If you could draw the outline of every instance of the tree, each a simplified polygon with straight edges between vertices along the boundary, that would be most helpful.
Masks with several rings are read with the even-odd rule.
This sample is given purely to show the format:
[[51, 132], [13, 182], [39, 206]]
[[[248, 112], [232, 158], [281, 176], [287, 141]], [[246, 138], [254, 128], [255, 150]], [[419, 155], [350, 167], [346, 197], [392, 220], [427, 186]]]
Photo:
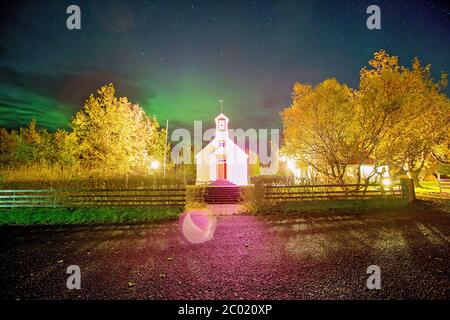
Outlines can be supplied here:
[[344, 183], [346, 168], [359, 153], [357, 141], [359, 133], [358, 122], [356, 118], [354, 99], [354, 92], [346, 86], [340, 84], [334, 79], [328, 79], [313, 88], [309, 85], [298, 83], [294, 85], [291, 107], [286, 109], [282, 112], [284, 131], [284, 140], [283, 153], [287, 154], [296, 159], [306, 163], [311, 166], [334, 182], [339, 183]]
[[161, 128], [155, 117], [154, 116], [153, 121], [147, 120], [147, 125], [149, 132], [149, 136], [147, 142], [147, 149], [149, 156], [152, 160], [156, 160], [162, 163], [164, 162], [164, 153], [165, 147], [167, 148], [166, 153], [166, 163], [169, 164], [170, 162], [170, 147], [169, 143], [166, 147], [166, 130]]
[[0, 128], [0, 161], [2, 165], [9, 164], [10, 164], [13, 159], [17, 149], [17, 136], [15, 131], [13, 131], [9, 132], [8, 130], [4, 128]]
[[354, 91], [332, 79], [326, 80], [313, 88], [309, 85], [299, 84], [294, 85], [291, 107], [281, 112], [284, 128], [284, 141], [283, 152], [289, 156], [307, 163], [334, 182], [344, 183], [346, 170], [350, 163], [357, 165], [357, 184], [362, 180], [360, 166], [369, 159], [374, 163], [373, 172], [364, 180], [367, 184], [372, 175], [378, 174], [378, 166], [388, 164], [392, 173], [405, 173], [418, 184], [421, 170], [432, 167], [430, 161], [447, 158], [446, 140], [448, 136], [450, 120], [450, 101], [441, 90], [447, 85], [447, 75], [442, 73], [440, 81], [436, 82], [431, 78], [431, 66], [423, 67], [418, 59], [414, 59], [411, 68], [400, 66], [397, 57], [388, 55], [384, 50], [375, 53], [373, 59], [369, 61], [369, 67], [361, 69], [359, 90]]
[[253, 163], [250, 161], [248, 171], [249, 171], [248, 175], [250, 178], [260, 176], [260, 172], [261, 164], [260, 157], [256, 154], [254, 153], [250, 150], [249, 152], [253, 153], [254, 160]]
[[419, 186], [419, 176], [421, 172], [428, 164], [433, 147], [449, 129], [449, 100], [441, 91], [446, 85], [446, 74], [442, 75], [439, 82], [434, 82], [431, 76], [431, 65], [423, 67], [417, 58], [415, 58], [410, 69], [399, 65], [397, 57], [388, 55], [385, 51], [375, 52], [374, 59], [368, 62], [371, 68], [363, 68], [361, 72], [360, 87], [359, 91], [363, 105], [372, 113], [378, 114], [372, 110], [380, 109], [383, 119], [381, 128], [374, 151], [384, 162], [388, 163], [393, 172], [406, 173]]
[[79, 160], [80, 153], [80, 149], [77, 140], [77, 138], [74, 132], [68, 132], [64, 130], [58, 129], [53, 135], [52, 143], [54, 151], [53, 156], [54, 161], [52, 162], [62, 165], [72, 166], [73, 165], [78, 164]]
[[114, 86], [110, 84], [99, 89], [97, 96], [91, 95], [87, 100], [83, 109], [76, 114], [72, 120], [72, 127], [81, 149], [81, 161], [91, 168], [116, 173], [127, 173], [133, 170], [147, 170], [152, 158], [161, 158], [161, 144], [164, 145], [163, 134], [156, 121], [152, 121], [141, 107], [131, 103], [124, 97], [116, 98]]
[[13, 158], [17, 162], [16, 165], [23, 164], [30, 164], [34, 163], [47, 164], [51, 163], [51, 157], [53, 157], [53, 150], [51, 142], [52, 134], [44, 128], [40, 128], [38, 127], [35, 119], [32, 119], [27, 127], [20, 129], [18, 134], [14, 134], [17, 146], [15, 150]]
[[432, 151], [432, 155], [435, 160], [443, 164], [450, 164], [450, 130], [443, 130], [441, 135], [436, 139], [436, 143], [433, 147]]
[[430, 160], [431, 165], [430, 166], [433, 172], [439, 180], [441, 177], [441, 175], [450, 176], [450, 131], [448, 131], [441, 136], [437, 143], [433, 146], [431, 159]]

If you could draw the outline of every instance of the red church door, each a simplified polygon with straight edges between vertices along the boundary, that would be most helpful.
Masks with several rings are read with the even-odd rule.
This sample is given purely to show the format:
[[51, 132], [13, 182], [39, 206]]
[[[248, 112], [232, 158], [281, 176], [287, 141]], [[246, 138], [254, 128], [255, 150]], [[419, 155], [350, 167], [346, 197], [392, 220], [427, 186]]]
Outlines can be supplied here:
[[226, 180], [227, 178], [227, 172], [226, 163], [226, 159], [217, 159], [217, 180]]

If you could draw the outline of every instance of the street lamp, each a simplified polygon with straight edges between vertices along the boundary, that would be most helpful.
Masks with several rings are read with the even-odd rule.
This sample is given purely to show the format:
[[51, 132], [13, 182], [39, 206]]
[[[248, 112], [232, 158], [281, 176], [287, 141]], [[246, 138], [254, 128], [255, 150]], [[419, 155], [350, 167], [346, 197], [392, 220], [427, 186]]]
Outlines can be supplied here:
[[160, 165], [159, 161], [155, 160], [153, 160], [152, 162], [151, 160], [150, 167], [151, 169], [156, 170], [160, 167]]

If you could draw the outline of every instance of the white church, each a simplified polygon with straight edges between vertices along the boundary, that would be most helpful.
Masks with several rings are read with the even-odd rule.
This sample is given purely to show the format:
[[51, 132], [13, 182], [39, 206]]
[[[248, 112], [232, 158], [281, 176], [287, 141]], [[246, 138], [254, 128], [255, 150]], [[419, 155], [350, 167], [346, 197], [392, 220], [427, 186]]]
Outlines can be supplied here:
[[222, 113], [215, 118], [216, 130], [215, 136], [213, 140], [195, 156], [197, 170], [196, 179], [196, 184], [204, 184], [225, 182], [229, 182], [241, 186], [248, 184], [248, 154], [234, 142], [228, 135], [228, 127], [229, 119]]

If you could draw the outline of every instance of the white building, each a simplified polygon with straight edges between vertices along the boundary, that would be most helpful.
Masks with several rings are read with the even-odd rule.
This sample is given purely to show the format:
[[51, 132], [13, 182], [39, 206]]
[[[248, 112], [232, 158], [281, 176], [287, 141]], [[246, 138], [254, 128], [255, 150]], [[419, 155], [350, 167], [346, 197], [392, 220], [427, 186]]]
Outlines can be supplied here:
[[[312, 181], [316, 182], [321, 180], [321, 175], [310, 165], [281, 156], [280, 161], [286, 163], [286, 167], [291, 173], [295, 179], [296, 183], [307, 181]], [[376, 183], [390, 178], [389, 166], [385, 165], [375, 166], [373, 159], [368, 159], [360, 165], [360, 178], [365, 179], [369, 178], [369, 183]], [[348, 164], [345, 170], [345, 178], [348, 183], [354, 183], [357, 181], [358, 165], [355, 159]]]
[[238, 146], [233, 140], [229, 138], [228, 131], [228, 127], [229, 119], [222, 113], [215, 118], [216, 132], [214, 139], [195, 156], [197, 170], [196, 177], [196, 183], [201, 184], [210, 183], [216, 181], [228, 181], [237, 185], [248, 185], [248, 154]]

